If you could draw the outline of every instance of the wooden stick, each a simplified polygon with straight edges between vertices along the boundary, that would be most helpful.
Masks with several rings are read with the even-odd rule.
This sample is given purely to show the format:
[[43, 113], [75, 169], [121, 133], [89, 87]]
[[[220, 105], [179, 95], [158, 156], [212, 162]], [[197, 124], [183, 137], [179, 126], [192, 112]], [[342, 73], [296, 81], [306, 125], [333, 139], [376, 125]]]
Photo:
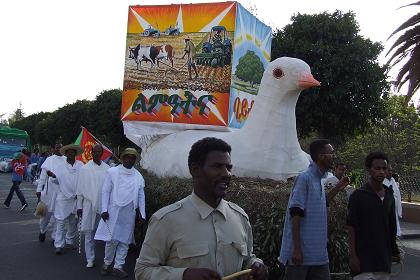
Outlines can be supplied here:
[[247, 270], [240, 271], [224, 277], [223, 276], [222, 280], [228, 280], [233, 279], [240, 276], [247, 274], [248, 274], [253, 270], [251, 269], [245, 269]]

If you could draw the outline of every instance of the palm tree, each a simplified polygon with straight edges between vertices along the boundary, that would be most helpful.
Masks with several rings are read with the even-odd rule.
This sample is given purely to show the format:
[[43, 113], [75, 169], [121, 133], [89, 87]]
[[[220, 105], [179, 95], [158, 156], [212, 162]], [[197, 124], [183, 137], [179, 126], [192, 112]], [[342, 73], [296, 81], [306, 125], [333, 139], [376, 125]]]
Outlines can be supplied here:
[[[408, 81], [408, 89], [406, 97], [406, 103], [408, 103], [413, 95], [420, 88], [420, 14], [419, 12], [405, 22], [390, 35], [388, 39], [389, 39], [401, 31], [405, 31], [396, 41], [392, 46], [386, 55], [387, 57], [392, 51], [393, 53], [387, 63], [391, 68], [398, 64], [404, 60], [405, 62], [399, 72], [394, 83], [397, 91], [399, 91], [404, 84]], [[420, 5], [420, 1], [408, 5], [400, 7], [400, 8], [409, 6]]]

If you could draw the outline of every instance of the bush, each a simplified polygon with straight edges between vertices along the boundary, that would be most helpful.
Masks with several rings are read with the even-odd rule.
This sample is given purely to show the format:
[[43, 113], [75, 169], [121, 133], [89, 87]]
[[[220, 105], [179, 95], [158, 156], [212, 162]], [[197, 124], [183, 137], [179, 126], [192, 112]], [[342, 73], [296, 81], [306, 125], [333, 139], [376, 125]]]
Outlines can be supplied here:
[[[240, 205], [248, 214], [253, 231], [254, 243], [254, 253], [265, 262], [270, 272], [270, 279], [278, 279], [276, 275], [280, 274], [277, 259], [280, 249], [284, 218], [292, 183], [287, 183], [270, 180], [266, 180], [251, 178], [241, 178], [233, 177], [226, 199]], [[146, 181], [145, 193], [146, 197], [146, 211], [148, 217], [161, 208], [191, 194], [192, 190], [192, 180], [176, 178], [159, 178], [144, 170], [140, 170]], [[342, 272], [347, 271], [348, 264], [347, 255], [347, 235], [345, 231], [346, 197], [344, 193], [338, 195], [330, 205], [329, 222], [329, 244], [328, 248], [330, 259], [330, 268], [332, 272]], [[136, 231], [137, 245], [142, 243], [146, 229]]]

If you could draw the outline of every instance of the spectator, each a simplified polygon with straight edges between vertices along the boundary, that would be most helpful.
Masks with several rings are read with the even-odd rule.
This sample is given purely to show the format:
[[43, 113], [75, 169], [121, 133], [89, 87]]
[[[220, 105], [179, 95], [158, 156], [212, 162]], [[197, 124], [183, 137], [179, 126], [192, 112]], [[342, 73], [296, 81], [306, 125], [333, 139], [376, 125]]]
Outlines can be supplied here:
[[383, 182], [384, 185], [389, 188], [393, 190], [393, 193], [395, 202], [396, 222], [397, 232], [397, 236], [401, 236], [401, 230], [400, 226], [399, 219], [402, 218], [402, 210], [401, 195], [399, 187], [399, 185], [392, 176], [393, 172], [393, 168], [390, 164], [387, 166], [386, 177]]
[[383, 184], [387, 172], [388, 158], [383, 152], [372, 152], [365, 158], [365, 167], [369, 174], [368, 182], [358, 189], [354, 191], [349, 200], [347, 222], [349, 237], [349, 253], [350, 269], [354, 280], [389, 280], [390, 276], [392, 259], [399, 260], [399, 253], [396, 241], [396, 227], [395, 202], [392, 190]]
[[267, 273], [264, 263], [253, 254], [253, 242], [252, 231], [247, 214], [238, 205], [224, 200], [231, 178], [231, 171], [232, 167], [230, 154], [231, 148], [228, 144], [218, 138], [205, 138], [193, 144], [188, 157], [188, 166], [193, 179], [193, 190], [192, 194], [177, 202], [161, 209], [152, 216], [140, 254], [135, 267], [136, 280], [171, 279], [196, 280], [211, 279], [220, 280], [222, 276], [226, 276], [246, 268], [252, 268], [251, 277], [256, 280], [266, 279]]
[[28, 205], [24, 196], [24, 195], [20, 189], [20, 185], [23, 179], [23, 174], [25, 173], [25, 169], [26, 169], [25, 165], [20, 161], [23, 155], [21, 152], [19, 152], [14, 154], [14, 158], [12, 161], [12, 186], [8, 195], [4, 203], [5, 208], [9, 208], [14, 193], [15, 191], [22, 205], [22, 206], [19, 211], [23, 211]]
[[308, 169], [299, 174], [295, 181], [293, 189], [289, 199], [288, 207], [284, 224], [282, 243], [279, 260], [282, 264], [286, 266], [286, 279], [330, 279], [328, 252], [327, 251], [327, 205], [328, 201], [332, 200], [338, 192], [343, 190], [350, 182], [349, 177], [343, 176], [331, 190], [326, 194], [324, 188], [321, 183], [321, 179], [326, 175], [328, 170], [331, 169], [335, 156], [335, 152], [329, 140], [323, 139], [313, 141], [310, 145], [310, 155], [313, 161], [308, 168]]

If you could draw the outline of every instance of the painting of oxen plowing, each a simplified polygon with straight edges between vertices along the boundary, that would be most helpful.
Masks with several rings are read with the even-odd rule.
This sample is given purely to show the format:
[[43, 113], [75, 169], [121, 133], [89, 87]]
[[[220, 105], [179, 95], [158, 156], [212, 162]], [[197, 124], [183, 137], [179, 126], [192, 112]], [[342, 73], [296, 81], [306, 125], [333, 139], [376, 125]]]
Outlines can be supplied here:
[[[162, 34], [153, 33], [149, 31], [146, 36], [142, 33], [127, 33], [127, 46], [125, 60], [125, 66], [124, 89], [151, 89], [155, 90], [175, 88], [178, 89], [186, 89], [195, 91], [222, 92], [229, 92], [231, 72], [231, 46], [221, 46], [219, 51], [212, 45], [212, 54], [210, 51], [206, 52], [206, 47], [215, 40], [217, 44], [218, 37], [222, 32], [219, 30], [212, 30], [212, 32], [203, 32], [181, 33], [175, 32], [169, 36], [164, 33]], [[229, 42], [233, 39], [233, 32], [227, 32], [223, 29], [224, 41]]]

